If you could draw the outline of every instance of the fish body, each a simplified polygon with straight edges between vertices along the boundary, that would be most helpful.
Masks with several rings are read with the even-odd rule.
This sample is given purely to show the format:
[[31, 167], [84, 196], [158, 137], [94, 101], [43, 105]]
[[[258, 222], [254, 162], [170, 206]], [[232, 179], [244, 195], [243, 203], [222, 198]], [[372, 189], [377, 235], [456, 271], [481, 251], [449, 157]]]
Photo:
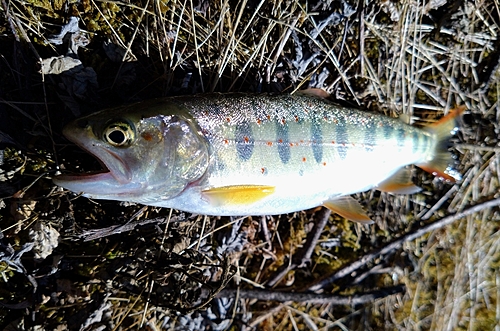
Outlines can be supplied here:
[[293, 212], [324, 205], [354, 220], [365, 221], [369, 220], [356, 203], [343, 197], [374, 188], [405, 193], [417, 192], [403, 167], [414, 164], [452, 181], [458, 174], [448, 167], [450, 157], [444, 145], [457, 126], [455, 120], [459, 112], [449, 115], [436, 125], [422, 129], [411, 126], [393, 118], [343, 107], [322, 98], [306, 93], [290, 95], [215, 94], [157, 99], [103, 111], [74, 121], [64, 129], [65, 136], [100, 159], [110, 171], [96, 174], [64, 175], [55, 178], [56, 184], [91, 198], [128, 201], [210, 215], [269, 215]]

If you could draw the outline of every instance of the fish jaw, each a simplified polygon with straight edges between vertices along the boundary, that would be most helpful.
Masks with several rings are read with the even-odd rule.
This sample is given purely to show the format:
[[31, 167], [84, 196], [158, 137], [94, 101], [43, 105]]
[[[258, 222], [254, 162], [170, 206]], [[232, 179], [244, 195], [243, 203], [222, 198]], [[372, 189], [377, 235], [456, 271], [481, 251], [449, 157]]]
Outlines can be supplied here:
[[105, 169], [99, 172], [70, 175], [60, 175], [53, 179], [55, 184], [74, 192], [86, 192], [85, 196], [91, 196], [98, 197], [103, 194], [108, 195], [120, 194], [125, 191], [129, 192], [138, 186], [137, 184], [132, 182], [132, 173], [125, 160], [116, 153], [105, 148], [102, 142], [95, 137], [90, 126], [84, 126], [77, 120], [67, 125], [63, 130], [63, 134], [66, 138], [98, 159]]
[[[53, 182], [57, 185], [74, 192], [85, 192], [83, 195], [90, 198], [102, 199], [106, 199], [107, 196], [117, 198], [118, 196], [123, 195], [123, 201], [125, 201], [130, 193], [137, 189], [137, 185], [131, 182], [127, 184], [123, 184], [117, 181], [115, 177], [109, 172], [102, 172], [100, 173], [95, 173], [75, 175], [61, 175], [53, 178]], [[124, 194], [124, 192], [128, 192], [129, 194]]]

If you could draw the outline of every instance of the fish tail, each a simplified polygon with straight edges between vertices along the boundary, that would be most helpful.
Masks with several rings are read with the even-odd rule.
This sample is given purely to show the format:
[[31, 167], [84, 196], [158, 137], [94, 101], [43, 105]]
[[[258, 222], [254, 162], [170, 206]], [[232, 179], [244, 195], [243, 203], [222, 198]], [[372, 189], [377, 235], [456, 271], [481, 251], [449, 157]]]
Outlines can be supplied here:
[[449, 140], [451, 136], [455, 134], [458, 128], [461, 117], [466, 108], [465, 106], [460, 106], [449, 111], [449, 113], [438, 121], [424, 128], [424, 130], [428, 132], [434, 136], [434, 146], [427, 159], [427, 161], [416, 165], [424, 170], [437, 176], [441, 177], [446, 180], [453, 182], [460, 180], [461, 176], [459, 172], [449, 165], [453, 163], [452, 155], [448, 152]]

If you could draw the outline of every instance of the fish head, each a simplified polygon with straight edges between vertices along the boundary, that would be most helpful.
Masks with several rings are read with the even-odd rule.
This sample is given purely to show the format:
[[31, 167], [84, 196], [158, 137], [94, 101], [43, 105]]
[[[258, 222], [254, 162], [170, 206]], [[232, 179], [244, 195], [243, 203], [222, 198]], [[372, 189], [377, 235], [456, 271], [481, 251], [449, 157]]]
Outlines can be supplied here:
[[106, 169], [100, 172], [74, 175], [62, 175], [54, 178], [55, 184], [75, 192], [83, 192], [85, 196], [97, 199], [104, 199], [137, 202], [146, 204], [169, 199], [179, 194], [191, 183], [195, 182], [203, 176], [208, 166], [209, 158], [207, 141], [201, 133], [195, 121], [187, 111], [172, 103], [156, 101], [103, 111], [75, 120], [64, 128], [63, 133], [68, 139], [96, 157]]

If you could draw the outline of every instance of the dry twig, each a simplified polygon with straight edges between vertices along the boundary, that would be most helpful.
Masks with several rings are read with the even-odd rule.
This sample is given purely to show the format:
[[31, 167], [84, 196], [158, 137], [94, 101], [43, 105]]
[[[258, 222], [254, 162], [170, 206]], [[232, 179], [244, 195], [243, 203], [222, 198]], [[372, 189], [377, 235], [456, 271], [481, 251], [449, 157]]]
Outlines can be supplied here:
[[383, 247], [375, 250], [363, 256], [358, 260], [343, 267], [332, 274], [328, 275], [307, 288], [310, 291], [319, 291], [328, 285], [355, 272], [359, 269], [365, 266], [379, 256], [392, 253], [401, 246], [405, 242], [410, 241], [430, 232], [444, 227], [460, 219], [478, 212], [500, 205], [500, 199], [495, 199], [472, 207], [466, 210], [438, 220], [400, 237]]
[[389, 287], [378, 290], [352, 295], [340, 295], [294, 292], [279, 291], [267, 289], [266, 290], [258, 289], [224, 289], [217, 294], [217, 297], [235, 297], [236, 293], [240, 298], [247, 299], [254, 299], [268, 301], [289, 302], [287, 301], [295, 302], [338, 305], [349, 305], [353, 306], [372, 302], [377, 299], [385, 297], [393, 294], [405, 292], [405, 285], [399, 285], [397, 286]]
[[318, 220], [315, 224], [313, 230], [309, 234], [306, 242], [304, 246], [298, 253], [294, 255], [292, 259], [292, 263], [285, 262], [278, 270], [272, 278], [266, 282], [267, 287], [274, 287], [278, 282], [282, 280], [289, 271], [302, 266], [311, 260], [311, 257], [314, 250], [323, 230], [327, 223], [331, 212], [328, 208], [322, 208], [320, 213], [318, 213]]

